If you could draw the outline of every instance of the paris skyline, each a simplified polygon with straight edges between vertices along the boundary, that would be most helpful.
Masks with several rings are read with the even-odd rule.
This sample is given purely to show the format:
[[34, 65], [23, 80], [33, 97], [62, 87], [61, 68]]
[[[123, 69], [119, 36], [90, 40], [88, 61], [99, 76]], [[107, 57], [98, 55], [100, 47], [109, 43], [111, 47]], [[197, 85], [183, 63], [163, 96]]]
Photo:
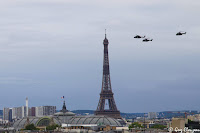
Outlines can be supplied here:
[[[101, 90], [103, 63], [103, 49], [104, 29], [107, 29], [107, 37], [109, 41], [109, 58], [110, 64], [111, 82], [116, 104], [118, 108], [121, 112], [143, 112], [175, 110], [200, 110], [198, 94], [200, 93], [200, 64], [198, 61], [200, 57], [199, 34], [200, 36], [200, 19], [198, 19], [200, 2], [197, 0], [191, 2], [184, 0], [168, 1], [154, 0], [144, 1], [146, 0], [104, 1], [100, 1], [59, 0], [18, 0], [14, 1], [9, 0], [5, 1], [0, 1], [0, 15], [1, 19], [0, 24], [0, 87], [1, 94], [0, 99], [0, 109], [7, 107], [22, 106], [25, 102], [25, 98], [28, 97], [30, 106], [56, 105], [57, 109], [61, 109], [62, 103], [60, 97], [64, 95], [66, 100], [67, 109], [71, 110], [84, 109], [96, 110], [99, 99], [99, 94]], [[145, 35], [154, 39], [152, 42], [144, 43], [133, 38], [137, 34]], [[180, 31], [187, 31], [185, 36], [177, 37], [176, 33]]]

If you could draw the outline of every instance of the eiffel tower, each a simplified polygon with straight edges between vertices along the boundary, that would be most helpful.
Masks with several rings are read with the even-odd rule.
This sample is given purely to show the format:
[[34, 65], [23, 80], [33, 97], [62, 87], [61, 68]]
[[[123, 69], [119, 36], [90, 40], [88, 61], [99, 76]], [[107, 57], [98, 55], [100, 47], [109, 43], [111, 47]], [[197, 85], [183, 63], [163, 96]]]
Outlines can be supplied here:
[[[120, 113], [120, 112], [117, 108], [113, 95], [114, 95], [112, 91], [110, 76], [109, 64], [108, 49], [108, 45], [109, 43], [107, 38], [106, 37], [106, 32], [105, 34], [105, 38], [103, 42], [104, 46], [104, 56], [103, 69], [103, 73], [102, 86], [100, 96], [99, 102], [97, 108], [95, 112], [95, 115], [102, 115], [111, 117], [116, 118], [121, 118]], [[106, 101], [109, 106], [109, 108], [107, 109], [105, 109], [106, 103]]]

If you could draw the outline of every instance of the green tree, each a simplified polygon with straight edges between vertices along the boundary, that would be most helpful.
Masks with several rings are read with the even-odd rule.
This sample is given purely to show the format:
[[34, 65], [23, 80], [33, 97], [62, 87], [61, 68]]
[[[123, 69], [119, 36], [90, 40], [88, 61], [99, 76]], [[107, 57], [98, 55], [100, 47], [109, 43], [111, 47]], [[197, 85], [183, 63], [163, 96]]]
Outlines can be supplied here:
[[53, 130], [57, 128], [57, 127], [61, 127], [59, 125], [55, 124], [51, 125], [50, 125], [45, 128], [48, 130]]
[[129, 124], [129, 129], [132, 128], [143, 128], [143, 126], [137, 122], [132, 123], [130, 126]]
[[166, 128], [166, 126], [164, 125], [158, 124], [153, 125], [151, 128], [162, 129]]
[[38, 130], [38, 128], [36, 128], [34, 124], [28, 124], [27, 126], [26, 124], [25, 130]]

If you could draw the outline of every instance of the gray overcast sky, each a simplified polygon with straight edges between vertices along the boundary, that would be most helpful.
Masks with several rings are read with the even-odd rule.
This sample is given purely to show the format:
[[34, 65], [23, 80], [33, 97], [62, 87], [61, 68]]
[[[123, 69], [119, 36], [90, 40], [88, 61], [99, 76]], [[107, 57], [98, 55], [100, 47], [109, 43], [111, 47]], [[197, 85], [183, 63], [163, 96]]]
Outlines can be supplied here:
[[[200, 47], [199, 43], [200, 39], [200, 0], [109, 0], [11, 0], [0, 0], [0, 104], [0, 110], [4, 107], [12, 107], [25, 105], [25, 97], [29, 96], [29, 106], [56, 105], [57, 109], [61, 109], [62, 103], [61, 96], [65, 96], [68, 110], [85, 109], [90, 109], [95, 110], [99, 100], [99, 94], [101, 89], [103, 54], [103, 49], [104, 29], [107, 28], [107, 36], [109, 40], [109, 52], [112, 86], [116, 103], [118, 108], [122, 112], [143, 112], [173, 110], [200, 110], [200, 61]], [[132, 37], [137, 34], [145, 35], [154, 39], [153, 42], [145, 43]], [[187, 31], [186, 35], [178, 37], [174, 35], [179, 31]]]

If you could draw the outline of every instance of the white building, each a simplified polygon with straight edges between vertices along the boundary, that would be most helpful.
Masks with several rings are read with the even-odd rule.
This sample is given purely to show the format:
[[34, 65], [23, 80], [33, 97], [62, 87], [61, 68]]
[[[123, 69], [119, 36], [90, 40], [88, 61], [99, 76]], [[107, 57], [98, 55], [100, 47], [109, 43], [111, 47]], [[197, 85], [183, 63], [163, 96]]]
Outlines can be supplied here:
[[4, 121], [8, 121], [9, 119], [9, 110], [11, 109], [7, 108], [3, 108], [3, 119]]
[[38, 117], [42, 117], [43, 115], [43, 107], [41, 106], [39, 107], [35, 107], [35, 116]]
[[38, 117], [46, 116], [55, 114], [56, 112], [56, 106], [38, 106], [40, 107], [35, 107], [35, 116]]
[[154, 119], [157, 118], [157, 113], [155, 112], [149, 112], [148, 115], [149, 120], [150, 119]]
[[25, 115], [27, 114], [26, 111], [27, 111], [26, 106], [21, 106], [23, 107], [16, 107], [12, 108], [12, 119], [21, 119], [28, 116]]
[[8, 122], [12, 122], [12, 108], [3, 108], [3, 122], [7, 123]]

